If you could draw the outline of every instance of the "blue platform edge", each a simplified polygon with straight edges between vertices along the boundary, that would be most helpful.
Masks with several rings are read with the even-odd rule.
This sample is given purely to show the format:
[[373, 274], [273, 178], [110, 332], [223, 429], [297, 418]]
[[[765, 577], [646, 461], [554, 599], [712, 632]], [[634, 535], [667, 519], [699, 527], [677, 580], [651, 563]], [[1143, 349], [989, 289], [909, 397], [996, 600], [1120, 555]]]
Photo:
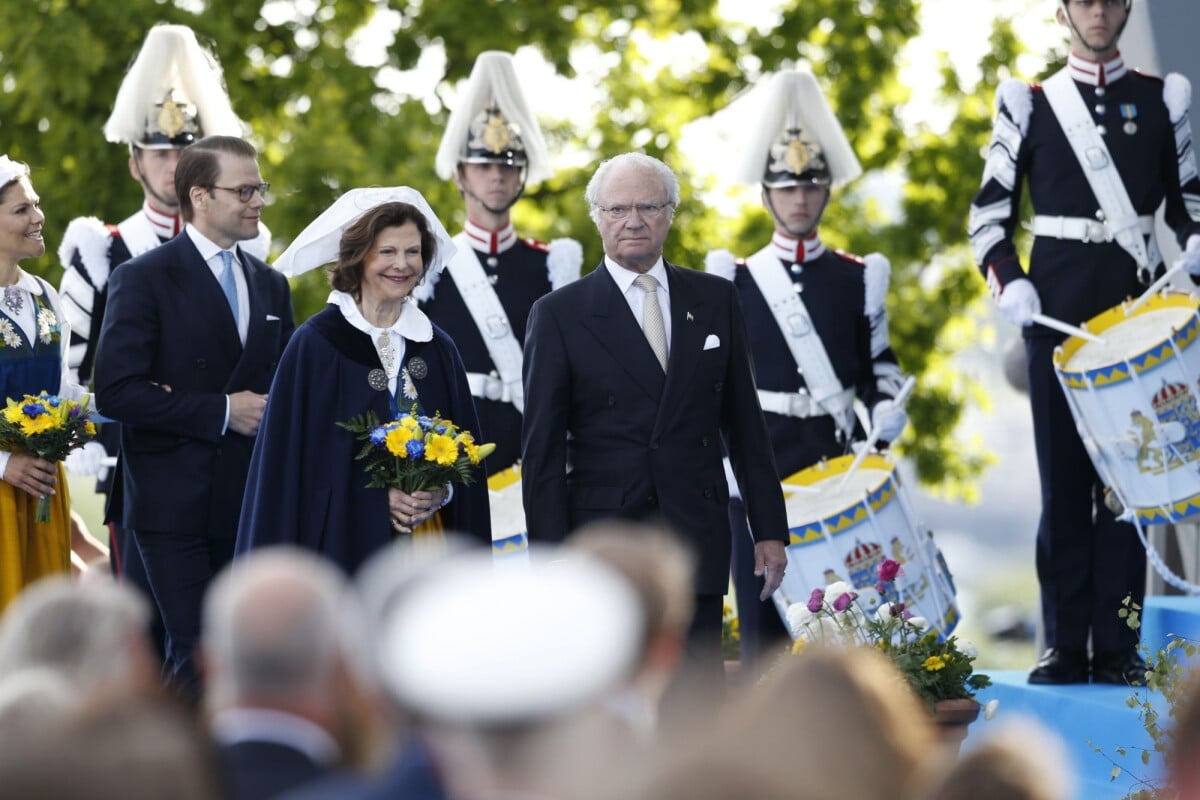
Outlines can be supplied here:
[[[991, 722], [981, 719], [972, 725], [963, 747], [965, 752], [981, 742], [1007, 719], [1031, 718], [1060, 737], [1066, 762], [1063, 767], [1072, 782], [1074, 800], [1119, 800], [1142, 786], [1139, 780], [1158, 780], [1164, 772], [1160, 755], [1153, 752], [1149, 765], [1142, 764], [1141, 752], [1154, 746], [1143, 726], [1137, 708], [1130, 708], [1127, 701], [1135, 696], [1149, 698], [1164, 724], [1168, 724], [1166, 704], [1160, 694], [1139, 688], [1105, 685], [1029, 686], [1026, 671], [986, 671], [994, 684], [976, 695], [980, 702], [999, 700], [999, 709]], [[1141, 634], [1144, 647], [1153, 652], [1165, 646], [1171, 634], [1200, 641], [1200, 598], [1155, 596], [1146, 599], [1141, 618]], [[1121, 769], [1114, 779], [1112, 773], [1115, 766]]]

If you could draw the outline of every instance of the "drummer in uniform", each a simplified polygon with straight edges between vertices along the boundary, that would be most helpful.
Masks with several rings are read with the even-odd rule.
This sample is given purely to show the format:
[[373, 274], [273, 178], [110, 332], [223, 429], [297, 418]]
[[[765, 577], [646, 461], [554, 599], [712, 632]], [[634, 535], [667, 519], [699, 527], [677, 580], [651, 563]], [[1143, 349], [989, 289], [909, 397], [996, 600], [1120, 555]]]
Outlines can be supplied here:
[[[190, 27], [164, 24], [149, 29], [144, 44], [122, 82], [104, 132], [107, 141], [128, 145], [130, 174], [143, 190], [143, 206], [119, 224], [107, 225], [94, 217], [78, 217], [69, 223], [58, 252], [64, 271], [60, 290], [64, 311], [72, 329], [67, 365], [73, 381], [89, 386], [106, 304], [108, 277], [119, 265], [166, 242], [183, 230], [174, 185], [174, 174], [181, 150], [207, 134], [243, 135], [243, 127], [230, 104], [219, 67], [212, 55], [202, 48]], [[114, 487], [115, 470], [103, 466], [104, 457], [116, 457], [119, 437], [116, 423], [100, 425], [97, 445], [73, 453], [66, 464], [76, 473], [98, 475], [97, 491], [110, 497], [106, 515], [110, 531], [110, 560], [114, 573], [149, 592], [139, 553], [130, 533], [111, 521], [119, 518], [119, 487]], [[265, 257], [271, 239], [263, 227], [258, 239], [244, 244], [256, 256]]]
[[[817, 230], [832, 191], [861, 175], [861, 167], [843, 131], [810, 72], [796, 71], [778, 73], [767, 88], [766, 111], [746, 147], [740, 178], [745, 183], [761, 183], [763, 204], [772, 215], [775, 227], [771, 242], [746, 260], [736, 259], [726, 250], [712, 251], [706, 259], [706, 270], [734, 281], [738, 287], [754, 362], [759, 399], [766, 418], [781, 479], [825, 459], [847, 454], [855, 434], [862, 434], [853, 407], [857, 398], [868, 411], [883, 446], [899, 437], [908, 419], [902, 407], [892, 402], [904, 379], [889, 343], [885, 301], [890, 275], [889, 260], [877, 253], [862, 258], [826, 248]], [[767, 642], [788, 635], [772, 602], [760, 602], [753, 574], [753, 545], [735, 483], [731, 475], [730, 517], [733, 534], [733, 567], [744, 663], [753, 661]]]
[[[1129, 15], [1131, 0], [1061, 0], [1055, 18], [1070, 31], [1070, 49], [1067, 67], [1041, 85], [1008, 80], [998, 88], [996, 117], [980, 190], [970, 210], [969, 233], [974, 255], [1003, 316], [1023, 328], [1041, 491], [1041, 517], [1037, 534], [1037, 564], [1046, 647], [1027, 680], [1039, 684], [1087, 683], [1142, 683], [1145, 666], [1137, 651], [1138, 635], [1117, 614], [1126, 595], [1140, 605], [1144, 594], [1146, 557], [1132, 524], [1118, 521], [1102, 501], [1104, 489], [1086, 452], [1052, 366], [1052, 353], [1064, 336], [1032, 321], [1038, 312], [1075, 326], [1143, 291], [1164, 265], [1153, 236], [1154, 212], [1165, 203], [1165, 219], [1184, 251], [1183, 259], [1193, 276], [1200, 272], [1200, 192], [1188, 118], [1191, 85], [1180, 75], [1155, 78], [1129, 69], [1118, 51], [1118, 41]], [[1027, 182], [1032, 206], [1034, 239], [1028, 275], [1021, 266], [1012, 238], [1019, 220], [1021, 185]]]
[[[412, 293], [431, 320], [451, 336], [463, 359], [479, 417], [482, 439], [496, 444], [496, 451], [486, 460], [489, 476], [512, 468], [519, 458], [523, 407], [522, 352], [529, 309], [538, 298], [580, 277], [583, 250], [577, 241], [565, 237], [547, 243], [517, 236], [509, 213], [528, 185], [538, 183], [552, 176], [546, 144], [517, 80], [511, 54], [489, 50], [478, 56], [459, 103], [450, 116], [436, 159], [438, 176], [455, 182], [467, 209], [463, 230], [454, 237], [458, 252], [440, 275], [430, 275]], [[511, 517], [503, 503], [493, 501], [493, 521]], [[518, 486], [513, 496], [520, 505]]]

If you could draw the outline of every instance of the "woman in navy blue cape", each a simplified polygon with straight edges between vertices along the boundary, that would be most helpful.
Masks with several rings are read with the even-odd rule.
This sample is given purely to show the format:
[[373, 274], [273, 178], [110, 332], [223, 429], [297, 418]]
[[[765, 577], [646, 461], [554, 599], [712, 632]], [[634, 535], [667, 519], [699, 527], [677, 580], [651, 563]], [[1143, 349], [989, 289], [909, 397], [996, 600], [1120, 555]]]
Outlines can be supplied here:
[[[452, 340], [411, 302], [403, 302], [393, 324], [376, 326], [370, 319], [373, 308], [364, 309], [373, 267], [354, 263], [350, 238], [369, 243], [357, 249], [396, 253], [395, 231], [415, 225], [421, 235], [420, 257], [424, 270], [440, 267], [453, 253], [449, 237], [419, 194], [405, 187], [350, 191], [309, 226], [275, 264], [292, 275], [337, 257], [329, 305], [296, 330], [279, 363], [253, 453], [238, 534], [236, 553], [271, 544], [291, 544], [318, 551], [351, 573], [396, 535], [396, 521], [417, 524], [432, 516], [444, 495], [440, 490], [413, 520], [396, 509], [412, 510], [410, 497], [389, 509], [389, 489], [366, 488], [368, 477], [361, 461], [354, 461], [363, 444], [356, 434], [336, 425], [370, 410], [383, 422], [416, 406], [420, 414], [440, 414], [478, 438], [478, 423], [462, 362]], [[469, 487], [457, 483], [440, 513], [445, 528], [469, 535], [490, 546], [491, 536], [485, 472], [480, 464]], [[386, 292], [409, 277], [399, 265], [386, 276], [395, 279]]]

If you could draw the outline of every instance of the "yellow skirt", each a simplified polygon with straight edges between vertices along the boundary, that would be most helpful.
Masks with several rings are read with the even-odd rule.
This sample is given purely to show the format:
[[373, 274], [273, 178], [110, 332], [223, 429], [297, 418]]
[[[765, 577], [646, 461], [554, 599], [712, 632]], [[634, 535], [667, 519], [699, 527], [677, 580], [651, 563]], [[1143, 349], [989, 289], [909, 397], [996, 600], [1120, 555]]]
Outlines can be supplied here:
[[50, 502], [50, 521], [46, 523], [35, 523], [37, 499], [5, 482], [0, 481], [0, 612], [27, 586], [43, 576], [70, 572], [71, 544], [69, 502], [66, 475], [60, 463], [57, 467], [57, 489]]

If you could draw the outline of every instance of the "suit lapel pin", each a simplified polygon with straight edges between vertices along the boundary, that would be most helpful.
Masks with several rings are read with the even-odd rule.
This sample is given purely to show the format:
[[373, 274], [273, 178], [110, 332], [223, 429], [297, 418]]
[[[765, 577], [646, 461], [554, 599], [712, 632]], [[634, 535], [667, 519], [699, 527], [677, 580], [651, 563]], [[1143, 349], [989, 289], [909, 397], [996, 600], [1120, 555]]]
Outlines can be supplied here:
[[693, 321], [693, 316], [691, 312], [690, 311], [686, 313], [686, 320], [689, 321]]

